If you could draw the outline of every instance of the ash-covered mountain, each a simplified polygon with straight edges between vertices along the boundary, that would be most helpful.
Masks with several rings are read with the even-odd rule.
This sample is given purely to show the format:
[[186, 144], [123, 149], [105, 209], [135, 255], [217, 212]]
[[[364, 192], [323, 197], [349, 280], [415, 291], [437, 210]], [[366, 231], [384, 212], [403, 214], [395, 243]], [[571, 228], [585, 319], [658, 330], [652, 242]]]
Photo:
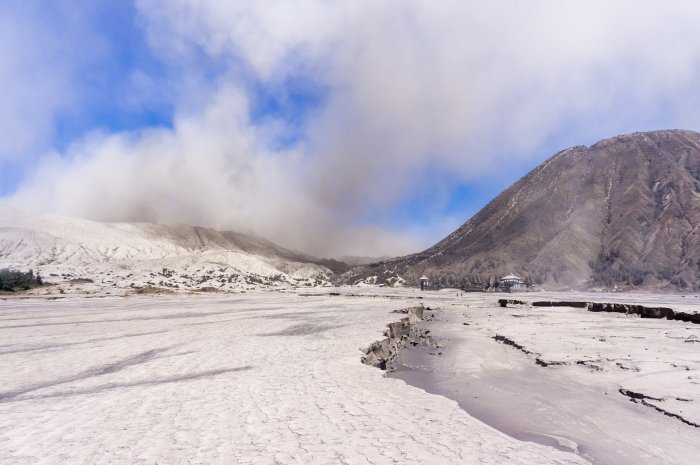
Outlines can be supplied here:
[[414, 285], [423, 273], [441, 285], [461, 285], [482, 282], [507, 273], [515, 273], [547, 288], [661, 288], [695, 290], [700, 286], [700, 133], [680, 130], [667, 130], [619, 136], [598, 142], [590, 147], [578, 146], [559, 152], [507, 189], [463, 225], [443, 240], [423, 252], [352, 269], [342, 277], [345, 282], [370, 281], [392, 283], [401, 278]]
[[0, 268], [24, 270], [31, 269], [42, 274], [50, 282], [93, 281], [95, 286], [120, 288], [152, 286], [174, 289], [210, 289], [235, 290], [292, 285], [324, 285], [333, 274], [330, 268], [345, 271], [349, 265], [331, 260], [321, 260], [288, 250], [264, 239], [248, 235], [185, 225], [171, 226], [143, 223], [105, 223], [47, 214], [33, 214], [0, 205]]

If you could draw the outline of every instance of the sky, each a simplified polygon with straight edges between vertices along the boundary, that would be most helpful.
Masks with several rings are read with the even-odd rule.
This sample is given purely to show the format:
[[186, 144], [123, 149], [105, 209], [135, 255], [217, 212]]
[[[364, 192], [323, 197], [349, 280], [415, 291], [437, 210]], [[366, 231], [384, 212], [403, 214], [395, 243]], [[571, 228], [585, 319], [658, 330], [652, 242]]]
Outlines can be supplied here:
[[163, 0], [4, 0], [0, 10], [0, 203], [31, 211], [56, 213], [103, 221], [140, 221], [193, 224], [260, 235], [290, 248], [321, 256], [406, 254], [426, 248], [454, 230], [501, 191], [561, 149], [635, 131], [676, 128], [700, 130], [700, 3], [696, 1], [510, 0], [271, 0], [265, 1]]

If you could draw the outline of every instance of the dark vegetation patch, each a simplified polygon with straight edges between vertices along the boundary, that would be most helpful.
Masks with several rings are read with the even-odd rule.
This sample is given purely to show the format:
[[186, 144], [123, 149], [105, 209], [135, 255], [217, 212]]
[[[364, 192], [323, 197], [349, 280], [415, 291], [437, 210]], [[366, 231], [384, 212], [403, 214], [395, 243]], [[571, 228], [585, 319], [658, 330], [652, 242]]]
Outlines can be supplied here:
[[[679, 289], [686, 289], [693, 286], [687, 273], [681, 268], [677, 269], [669, 268], [654, 268], [648, 264], [630, 263], [622, 255], [618, 249], [612, 249], [605, 252], [601, 250], [598, 254], [596, 259], [588, 263], [592, 270], [590, 285], [612, 288], [616, 285], [639, 287], [650, 281], [656, 280], [667, 283]], [[700, 261], [697, 268], [700, 269]]]
[[40, 274], [34, 274], [33, 270], [29, 270], [28, 272], [24, 272], [7, 269], [0, 269], [0, 292], [7, 292], [11, 293], [29, 290], [33, 288], [42, 286], [44, 284]]

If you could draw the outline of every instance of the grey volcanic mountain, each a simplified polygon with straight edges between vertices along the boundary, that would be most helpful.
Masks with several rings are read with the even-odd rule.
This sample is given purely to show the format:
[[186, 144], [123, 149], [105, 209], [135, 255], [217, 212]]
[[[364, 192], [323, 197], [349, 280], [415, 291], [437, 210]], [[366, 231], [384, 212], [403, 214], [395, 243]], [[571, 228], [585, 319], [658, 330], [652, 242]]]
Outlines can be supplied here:
[[391, 283], [400, 278], [414, 284], [422, 273], [440, 285], [461, 285], [486, 282], [507, 273], [515, 273], [547, 288], [590, 288], [594, 287], [700, 289], [700, 134], [692, 131], [668, 130], [619, 136], [601, 141], [590, 147], [578, 146], [559, 152], [507, 189], [448, 237], [423, 252], [354, 269], [343, 275], [346, 282], [365, 280]]

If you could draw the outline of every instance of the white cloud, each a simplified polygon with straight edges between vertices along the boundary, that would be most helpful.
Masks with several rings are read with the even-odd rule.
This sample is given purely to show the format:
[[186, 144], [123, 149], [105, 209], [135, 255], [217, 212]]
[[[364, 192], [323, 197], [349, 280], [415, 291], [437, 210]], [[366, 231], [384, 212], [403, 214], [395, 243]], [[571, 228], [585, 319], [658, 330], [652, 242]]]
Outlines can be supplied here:
[[259, 131], [249, 123], [247, 98], [235, 89], [225, 88], [219, 91], [201, 113], [178, 116], [173, 129], [154, 129], [136, 133], [112, 135], [96, 134], [71, 148], [67, 154], [47, 157], [28, 184], [17, 192], [10, 201], [14, 204], [106, 221], [151, 221], [163, 223], [186, 223], [259, 234], [289, 246], [321, 254], [402, 252], [416, 244], [393, 240], [390, 235], [372, 228], [361, 228], [350, 234], [332, 222], [333, 216], [312, 200], [302, 186], [306, 172], [303, 155], [295, 150], [273, 152], [266, 148], [266, 142]]
[[[493, 175], [503, 166], [525, 166], [550, 154], [538, 152], [554, 134], [581, 143], [658, 124], [700, 128], [694, 104], [699, 102], [700, 34], [695, 33], [700, 14], [698, 2], [607, 1], [446, 1], [278, 0], [265, 2], [202, 0], [174, 0], [165, 4], [151, 0], [137, 2], [153, 49], [163, 60], [186, 68], [196, 53], [203, 53], [224, 70], [215, 83], [194, 79], [191, 92], [182, 92], [175, 129], [93, 137], [74, 146], [68, 154], [48, 160], [14, 198], [15, 203], [103, 219], [133, 219], [194, 223], [256, 232], [288, 245], [319, 253], [398, 253], [414, 246], [415, 241], [437, 240], [447, 226], [436, 225], [435, 232], [400, 233], [353, 227], [389, 210], [409, 194], [454, 179], [467, 182]], [[327, 90], [327, 98], [306, 122], [300, 144], [287, 150], [274, 149], [275, 121], [263, 126], [250, 123], [249, 83], [282, 88], [289, 77], [308, 80]]]

